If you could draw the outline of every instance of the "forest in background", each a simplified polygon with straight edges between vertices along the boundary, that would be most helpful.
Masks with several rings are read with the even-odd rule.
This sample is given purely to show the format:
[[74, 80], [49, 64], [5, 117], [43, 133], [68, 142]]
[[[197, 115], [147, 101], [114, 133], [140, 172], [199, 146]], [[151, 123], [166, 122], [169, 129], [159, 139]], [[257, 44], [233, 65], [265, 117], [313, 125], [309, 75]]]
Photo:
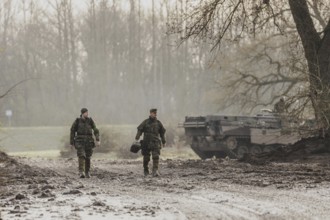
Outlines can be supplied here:
[[[126, 124], [137, 123], [147, 116], [149, 109], [155, 107], [159, 109], [159, 117], [173, 125], [184, 120], [184, 115], [201, 115], [218, 113], [227, 114], [255, 114], [261, 108], [272, 108], [274, 103], [283, 95], [292, 95], [305, 97], [304, 93], [308, 85], [306, 64], [297, 33], [291, 25], [285, 29], [285, 33], [278, 33], [276, 23], [268, 22], [261, 34], [237, 38], [238, 27], [230, 27], [220, 46], [215, 51], [213, 41], [206, 35], [202, 40], [195, 38], [186, 39], [191, 10], [191, 1], [187, 0], [93, 0], [87, 1], [61, 0], [38, 1], [28, 0], [4, 0], [0, 5], [0, 91], [3, 93], [15, 83], [26, 80], [0, 101], [0, 120], [4, 126], [8, 122], [5, 113], [9, 108], [13, 113], [12, 126], [41, 126], [70, 125], [82, 107], [87, 107], [92, 117], [98, 122], [104, 124]], [[284, 18], [281, 24], [286, 25], [294, 20], [283, 10]], [[282, 10], [280, 2], [274, 6], [276, 10]], [[219, 22], [225, 18], [218, 15]]]
[[179, 48], [176, 42], [179, 36], [167, 35], [166, 28], [170, 12], [179, 15], [179, 10], [184, 10], [182, 2], [150, 1], [151, 8], [143, 7], [141, 1], [127, 0], [123, 8], [123, 1], [93, 1], [80, 2], [86, 6], [75, 9], [71, 0], [43, 1], [26, 0], [22, 1], [4, 0], [0, 6], [0, 71], [1, 81], [0, 90], [4, 91], [17, 82], [28, 79], [2, 100], [0, 107], [1, 122], [6, 125], [5, 111], [9, 109], [13, 111], [12, 125], [16, 126], [63, 125], [72, 123], [74, 117], [78, 116], [82, 107], [87, 107], [94, 118], [101, 123], [107, 124], [136, 123], [148, 115], [148, 110], [153, 107], [159, 108], [160, 117], [175, 121], [187, 114], [198, 114], [214, 112], [204, 104], [203, 92], [212, 85], [212, 75], [219, 70], [208, 68], [209, 49], [207, 45], [198, 45], [187, 41]]

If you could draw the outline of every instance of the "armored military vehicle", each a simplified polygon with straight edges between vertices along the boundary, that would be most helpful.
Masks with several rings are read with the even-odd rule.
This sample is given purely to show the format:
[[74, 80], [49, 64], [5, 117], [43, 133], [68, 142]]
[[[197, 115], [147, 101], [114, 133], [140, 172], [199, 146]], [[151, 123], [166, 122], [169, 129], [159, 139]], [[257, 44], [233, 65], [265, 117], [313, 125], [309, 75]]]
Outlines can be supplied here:
[[297, 131], [292, 123], [283, 115], [276, 114], [269, 110], [261, 110], [263, 111], [255, 116], [239, 116], [213, 115], [193, 117], [186, 117], [184, 122], [180, 125], [185, 128], [185, 134], [188, 138], [192, 149], [200, 158], [204, 159], [214, 157], [221, 157], [240, 158], [246, 153], [256, 154], [262, 152], [267, 152], [275, 150], [286, 145], [293, 144], [302, 138]]

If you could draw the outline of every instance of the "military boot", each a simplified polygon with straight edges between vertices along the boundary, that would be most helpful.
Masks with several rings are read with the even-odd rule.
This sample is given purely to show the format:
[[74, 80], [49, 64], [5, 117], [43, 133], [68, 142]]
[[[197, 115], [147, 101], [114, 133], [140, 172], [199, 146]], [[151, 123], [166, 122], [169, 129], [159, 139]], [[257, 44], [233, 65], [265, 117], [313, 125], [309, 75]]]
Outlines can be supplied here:
[[148, 166], [149, 160], [143, 160], [144, 174], [144, 176], [146, 176], [150, 174], [149, 171], [149, 167]]
[[153, 160], [153, 167], [152, 176], [155, 177], [159, 177], [160, 175], [160, 174], [158, 170], [159, 160]]
[[90, 173], [91, 159], [90, 158], [86, 158], [85, 161], [85, 168], [86, 178], [90, 178], [90, 176], [91, 178]]
[[78, 164], [79, 174], [80, 178], [85, 178], [85, 158], [83, 157], [79, 157], [78, 160]]

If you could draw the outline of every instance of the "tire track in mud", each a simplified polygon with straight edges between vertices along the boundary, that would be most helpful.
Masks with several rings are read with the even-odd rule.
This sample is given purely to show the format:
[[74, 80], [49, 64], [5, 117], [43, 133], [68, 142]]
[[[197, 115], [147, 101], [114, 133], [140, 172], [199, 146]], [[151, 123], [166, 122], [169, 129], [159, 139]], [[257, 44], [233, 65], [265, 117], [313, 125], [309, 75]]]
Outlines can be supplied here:
[[[93, 159], [92, 179], [79, 179], [77, 175], [77, 159], [61, 159], [23, 158], [19, 161], [36, 169], [42, 169], [47, 180], [20, 186], [18, 191], [24, 194], [28, 198], [21, 200], [13, 200], [13, 196], [1, 200], [1, 204], [7, 204], [4, 208], [5, 216], [16, 219], [43, 219], [47, 218], [62, 219], [88, 219], [92, 217], [98, 219], [121, 219], [125, 218], [142, 219], [272, 219], [294, 219], [327, 218], [330, 213], [326, 206], [330, 201], [329, 184], [326, 180], [329, 173], [328, 168], [324, 169], [318, 165], [289, 165], [283, 164], [260, 167], [228, 161], [192, 161], [170, 160], [161, 162], [162, 178], [142, 177], [142, 161], [112, 161], [104, 159]], [[297, 179], [291, 178], [292, 182], [290, 187], [278, 188], [276, 184], [290, 177], [290, 175], [297, 175]], [[12, 214], [16, 206], [20, 206], [20, 212], [27, 208], [26, 213]], [[320, 182], [315, 183], [314, 178], [322, 178]], [[258, 184], [266, 180], [272, 184]], [[39, 198], [44, 193], [50, 197]], [[309, 179], [313, 184], [314, 188], [310, 188]], [[48, 175], [47, 172], [54, 173], [58, 175]], [[37, 190], [37, 194], [32, 193]]]
[[[255, 219], [256, 215], [251, 215], [251, 212], [244, 210], [244, 214], [242, 214], [242, 209], [235, 208], [235, 210], [232, 208], [224, 210], [219, 209], [218, 204], [214, 204], [207, 200], [203, 201], [199, 198], [199, 202], [196, 196], [192, 196], [180, 190], [179, 195], [174, 191], [170, 196], [166, 189], [172, 187], [166, 184], [166, 179], [160, 178], [162, 179], [142, 178], [140, 173], [129, 171], [130, 176], [123, 174], [128, 171], [127, 168], [119, 168], [120, 172], [110, 172], [105, 168], [94, 168], [94, 178], [86, 180], [82, 180], [78, 179], [79, 183], [84, 184], [84, 188], [88, 189], [90, 184], [94, 185], [95, 184], [104, 185], [99, 188], [111, 188], [110, 192], [107, 193], [122, 195], [122, 200], [127, 200], [126, 196], [130, 199], [137, 197], [142, 201], [150, 206], [158, 201], [162, 201], [165, 197], [170, 201], [165, 201], [166, 205], [165, 210], [171, 210], [178, 214], [174, 218], [185, 219], [198, 218], [204, 216], [210, 218], [215, 217], [213, 218], [223, 217], [221, 218], [244, 217], [250, 216]], [[75, 168], [75, 160], [70, 160], [60, 164], [60, 165], [55, 162], [42, 163], [44, 169], [52, 169], [60, 175], [73, 179], [77, 179], [77, 173], [78, 172], [73, 171]], [[139, 187], [130, 187], [138, 184], [139, 185], [147, 184], [145, 186], [148, 191], [162, 187], [163, 192], [153, 192], [149, 194], [144, 190]], [[126, 206], [130, 209], [137, 209], [132, 206]], [[172, 204], [180, 204], [179, 207], [171, 205]], [[128, 180], [134, 181], [129, 183]], [[196, 200], [199, 203], [196, 205]], [[110, 183], [110, 186], [106, 183]], [[211, 216], [210, 213], [214, 213]]]
[[[105, 187], [101, 184], [105, 182], [120, 183], [119, 179], [126, 175], [122, 173], [110, 172], [94, 167], [94, 177], [90, 179], [77, 179], [76, 164], [75, 160], [48, 160], [38, 159], [28, 160], [23, 159], [24, 162], [30, 164], [31, 168], [41, 168], [46, 172], [57, 172], [57, 178], [49, 179], [46, 185], [50, 182], [52, 183], [52, 189], [50, 193], [55, 197], [47, 200], [41, 200], [39, 196], [32, 196], [33, 192], [24, 192], [25, 196], [25, 201], [16, 201], [12, 199], [6, 201], [5, 209], [1, 209], [5, 212], [5, 219], [14, 217], [14, 214], [16, 214], [14, 219], [48, 219], [52, 218], [59, 219], [90, 219], [91, 215], [97, 219], [125, 219], [129, 218], [140, 219], [154, 219], [155, 217], [165, 219], [185, 219], [183, 215], [175, 210], [169, 210], [169, 206], [165, 209], [154, 204], [150, 204], [145, 201], [136, 200], [121, 189], [116, 190], [112, 187]], [[18, 206], [20, 210], [15, 213], [13, 212]], [[20, 211], [26, 208], [30, 211]], [[36, 188], [45, 187], [37, 185]], [[24, 186], [21, 188], [27, 188], [30, 186]], [[66, 185], [62, 188], [58, 186]], [[34, 205], [29, 204], [32, 202]]]
[[[245, 190], [243, 189], [236, 193], [229, 191], [229, 193], [224, 199], [224, 194], [228, 194], [228, 193], [218, 189], [219, 190], [214, 191], [214, 187], [211, 183], [209, 188], [213, 190], [206, 193], [198, 192], [198, 185], [187, 191], [185, 187], [186, 184], [176, 183], [171, 183], [171, 176], [167, 173], [160, 179], [143, 179], [136, 169], [133, 169], [129, 172], [133, 175], [125, 180], [136, 180], [132, 183], [128, 184], [121, 184], [118, 188], [127, 187], [129, 188], [124, 191], [133, 196], [137, 196], [144, 201], [156, 201], [166, 197], [168, 201], [163, 202], [166, 204], [172, 204], [178, 201], [179, 207], [173, 205], [173, 208], [176, 208], [189, 219], [197, 219], [202, 216], [212, 218], [230, 219], [234, 218], [243, 219], [260, 219], [276, 217], [276, 219], [295, 218], [301, 217], [304, 218], [308, 218], [309, 214], [308, 212], [306, 216], [301, 214], [299, 209], [288, 212], [286, 210], [286, 206], [281, 205], [282, 201], [279, 203], [272, 201], [274, 196], [278, 190], [274, 188], [267, 190], [268, 192], [262, 194], [258, 194], [258, 190], [251, 189], [247, 189], [247, 192], [254, 191], [255, 195], [252, 196], [251, 193], [246, 193], [245, 197], [239, 196]], [[219, 194], [222, 199], [219, 201], [213, 202], [206, 198], [205, 194], [210, 195]], [[147, 190], [156, 190], [149, 194], [139, 188], [133, 186], [146, 184]], [[300, 205], [300, 199], [306, 200], [303, 195], [302, 198], [298, 198], [294, 203]], [[233, 196], [241, 198], [235, 200], [231, 199]], [[297, 196], [301, 196], [299, 192], [293, 192], [293, 194], [297, 193]], [[192, 193], [195, 193], [199, 196], [191, 196]], [[245, 200], [249, 200], [251, 204], [244, 202]], [[290, 196], [284, 196], [289, 201]], [[178, 189], [173, 190], [174, 185]], [[267, 209], [261, 209], [264, 205]], [[194, 175], [187, 175], [190, 176], [194, 179]], [[319, 210], [313, 214], [317, 214]], [[288, 191], [284, 193], [289, 194]], [[246, 208], [252, 205], [252, 207]], [[289, 206], [293, 204], [288, 204]]]
[[[171, 204], [183, 213], [189, 219], [199, 219], [205, 217], [209, 219], [308, 219], [312, 218], [327, 219], [329, 214], [327, 205], [330, 201], [330, 197], [324, 198], [319, 198], [316, 192], [310, 191], [307, 196], [305, 191], [292, 191], [272, 189], [255, 189], [255, 188], [231, 186], [227, 191], [217, 190], [196, 190], [192, 192], [175, 195], [164, 196], [164, 192], [152, 192], [140, 198], [142, 200], [146, 200], [146, 196], [150, 200], [154, 200], [158, 198], [165, 198], [164, 204]], [[319, 190], [326, 192], [328, 190], [324, 188]], [[233, 191], [234, 187], [240, 188]], [[140, 194], [133, 191], [132, 194]]]

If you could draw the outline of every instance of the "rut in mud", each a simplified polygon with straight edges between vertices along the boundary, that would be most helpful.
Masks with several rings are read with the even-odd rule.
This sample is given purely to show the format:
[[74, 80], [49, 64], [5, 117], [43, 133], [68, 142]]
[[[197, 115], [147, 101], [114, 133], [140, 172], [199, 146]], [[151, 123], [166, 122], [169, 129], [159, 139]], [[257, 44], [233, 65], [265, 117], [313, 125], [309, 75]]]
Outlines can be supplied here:
[[[198, 219], [202, 218], [217, 219], [285, 219], [324, 218], [330, 214], [326, 204], [330, 203], [330, 193], [328, 189], [330, 181], [330, 164], [327, 159], [330, 155], [326, 152], [315, 154], [309, 154], [310, 158], [295, 159], [290, 162], [269, 162], [261, 164], [222, 159], [218, 160], [161, 160], [161, 178], [143, 177], [141, 160], [122, 160], [116, 161], [104, 159], [93, 159], [93, 177], [89, 179], [77, 179], [77, 163], [76, 158], [45, 159], [41, 158], [11, 158], [4, 154], [0, 155], [1, 180], [0, 203], [2, 219], [105, 219], [109, 218], [122, 219], [128, 218], [139, 219]], [[260, 158], [266, 159], [264, 155]]]

